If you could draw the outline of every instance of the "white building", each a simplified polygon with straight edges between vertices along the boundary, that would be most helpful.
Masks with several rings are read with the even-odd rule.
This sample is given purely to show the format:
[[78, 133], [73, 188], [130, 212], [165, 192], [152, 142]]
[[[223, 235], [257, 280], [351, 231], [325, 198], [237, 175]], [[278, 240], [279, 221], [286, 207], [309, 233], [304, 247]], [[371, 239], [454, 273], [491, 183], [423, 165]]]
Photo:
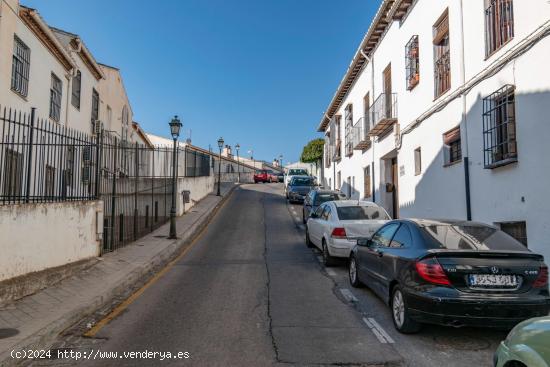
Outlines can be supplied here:
[[339, 189], [355, 198], [366, 198], [381, 204], [395, 217], [417, 217], [469, 219], [495, 224], [522, 241], [534, 251], [550, 256], [550, 197], [547, 193], [550, 181], [550, 161], [544, 159], [549, 138], [550, 82], [547, 65], [550, 53], [550, 4], [545, 0], [516, 1], [510, 0], [384, 0], [352, 60], [348, 69], [318, 126], [318, 131], [325, 133], [324, 176], [326, 185]]

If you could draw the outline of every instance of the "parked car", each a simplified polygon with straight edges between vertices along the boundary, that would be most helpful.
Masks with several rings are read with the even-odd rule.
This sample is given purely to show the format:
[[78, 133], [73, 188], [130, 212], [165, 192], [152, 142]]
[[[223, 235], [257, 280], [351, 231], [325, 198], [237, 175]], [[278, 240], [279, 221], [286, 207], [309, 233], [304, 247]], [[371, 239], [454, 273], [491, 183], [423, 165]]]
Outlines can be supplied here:
[[550, 367], [550, 317], [541, 317], [527, 320], [520, 323], [511, 330], [506, 339], [502, 341], [494, 356], [494, 367]]
[[305, 197], [312, 189], [316, 187], [315, 181], [312, 177], [308, 176], [293, 176], [288, 185], [285, 189], [287, 199], [291, 202], [303, 202]]
[[285, 176], [285, 180], [284, 182], [286, 186], [290, 183], [291, 178], [294, 176], [309, 176], [309, 173], [304, 169], [289, 169], [286, 174]]
[[352, 200], [341, 200], [339, 201], [331, 201], [321, 204], [316, 211], [311, 214], [306, 225], [306, 245], [309, 247], [317, 246], [322, 252], [325, 266], [334, 266], [338, 258], [348, 258], [352, 249], [356, 244], [358, 238], [369, 237], [379, 228], [391, 218], [384, 209], [373, 202]]
[[278, 182], [278, 178], [277, 173], [271, 170], [267, 170], [268, 178], [268, 182], [272, 183], [273, 182]]
[[269, 174], [267, 170], [259, 170], [261, 171], [257, 171], [254, 175], [254, 183], [262, 182], [263, 183], [269, 182]]
[[283, 172], [279, 172], [278, 174], [277, 172], [277, 182], [284, 182], [284, 174]]
[[330, 201], [342, 200], [346, 198], [344, 194], [339, 191], [331, 190], [312, 190], [305, 198], [302, 213], [302, 220], [305, 225], [311, 213], [315, 212], [320, 205], [325, 202]]
[[411, 333], [419, 330], [421, 323], [432, 323], [457, 327], [464, 326], [476, 326], [509, 328], [528, 318], [548, 315], [549, 310], [548, 271], [542, 256], [531, 252], [524, 245], [496, 227], [471, 221], [444, 221], [413, 219], [391, 221], [378, 230], [370, 239], [359, 239], [350, 256], [349, 269], [350, 284], [355, 287], [365, 284], [381, 297], [390, 307], [394, 325], [397, 330], [404, 333]]

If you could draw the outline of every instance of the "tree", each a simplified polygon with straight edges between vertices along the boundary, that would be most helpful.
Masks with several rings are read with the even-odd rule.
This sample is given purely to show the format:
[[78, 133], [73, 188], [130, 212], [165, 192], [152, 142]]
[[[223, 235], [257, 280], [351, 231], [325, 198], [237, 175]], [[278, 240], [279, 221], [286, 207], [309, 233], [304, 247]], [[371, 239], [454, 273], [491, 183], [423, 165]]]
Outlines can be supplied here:
[[319, 138], [310, 141], [309, 143], [304, 146], [301, 156], [300, 160], [305, 163], [315, 163], [316, 169], [318, 168], [318, 162], [322, 160], [324, 147], [324, 139]]

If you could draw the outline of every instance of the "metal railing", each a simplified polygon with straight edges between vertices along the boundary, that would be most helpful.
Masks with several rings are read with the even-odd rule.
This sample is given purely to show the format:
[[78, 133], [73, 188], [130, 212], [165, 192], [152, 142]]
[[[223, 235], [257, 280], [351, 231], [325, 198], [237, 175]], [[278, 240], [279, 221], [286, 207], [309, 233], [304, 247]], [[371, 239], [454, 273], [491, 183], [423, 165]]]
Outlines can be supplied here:
[[353, 126], [353, 149], [363, 149], [367, 146], [370, 141], [369, 133], [370, 129], [370, 120], [367, 115], [366, 117], [362, 117], [356, 121], [356, 122]]
[[381, 93], [371, 106], [369, 109], [369, 116], [373, 116], [369, 124], [369, 134], [374, 135], [378, 134], [387, 129], [387, 127], [397, 120], [397, 93]]

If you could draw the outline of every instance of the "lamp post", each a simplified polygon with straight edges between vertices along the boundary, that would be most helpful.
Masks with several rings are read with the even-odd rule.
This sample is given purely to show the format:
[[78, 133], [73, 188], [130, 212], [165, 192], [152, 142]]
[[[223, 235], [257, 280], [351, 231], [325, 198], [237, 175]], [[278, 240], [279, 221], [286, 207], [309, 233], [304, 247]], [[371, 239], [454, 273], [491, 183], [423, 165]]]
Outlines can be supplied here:
[[173, 157], [172, 161], [173, 165], [172, 180], [172, 199], [170, 215], [170, 226], [169, 239], [177, 239], [176, 228], [176, 198], [177, 164], [177, 140], [179, 136], [182, 125], [176, 114], [169, 124], [172, 137], [174, 142], [173, 147]]
[[235, 147], [237, 154], [238, 171], [238, 181], [240, 184], [240, 167], [239, 152], [240, 146], [238, 142]]
[[218, 176], [218, 183], [217, 192], [217, 196], [221, 196], [220, 188], [221, 178], [221, 161], [222, 157], [221, 156], [222, 150], [224, 143], [224, 141], [222, 137], [221, 136], [218, 140], [219, 154]]

